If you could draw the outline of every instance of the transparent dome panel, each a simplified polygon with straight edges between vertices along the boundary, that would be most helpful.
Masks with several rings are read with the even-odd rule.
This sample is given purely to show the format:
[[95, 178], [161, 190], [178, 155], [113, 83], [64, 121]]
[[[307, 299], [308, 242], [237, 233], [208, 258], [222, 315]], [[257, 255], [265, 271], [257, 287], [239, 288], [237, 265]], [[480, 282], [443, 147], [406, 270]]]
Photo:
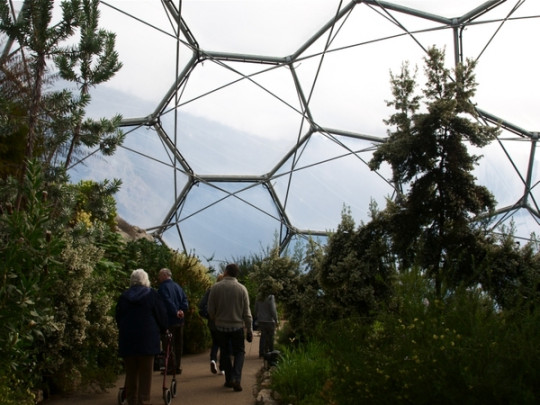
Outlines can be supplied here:
[[[303, 151], [287, 161], [273, 179], [273, 183], [279, 197], [283, 203], [291, 223], [297, 228], [305, 230], [332, 230], [340, 223], [342, 208], [350, 206], [354, 219], [368, 221], [370, 201], [376, 201], [381, 209], [385, 207], [385, 197], [393, 194], [393, 189], [388, 181], [389, 173], [382, 174], [372, 171], [366, 166], [372, 155], [372, 146], [369, 142], [338, 137], [339, 143], [317, 133], [309, 142]], [[382, 171], [388, 171], [383, 165]]]
[[461, 16], [482, 5], [487, 1], [485, 0], [462, 0], [440, 1], [435, 2], [430, 0], [401, 0], [399, 1], [389, 2], [395, 4], [422, 12], [448, 17], [448, 18]]
[[252, 184], [216, 183], [218, 184], [200, 184], [191, 189], [185, 200], [183, 206], [178, 209], [175, 218], [175, 226], [171, 227], [164, 236], [167, 241], [170, 234], [180, 231], [182, 236], [186, 242], [186, 251], [193, 251], [201, 258], [217, 257], [224, 260], [231, 257], [240, 256], [247, 250], [254, 252], [270, 245], [274, 236], [280, 225], [278, 213], [267, 190], [260, 185]]
[[[382, 120], [390, 114], [385, 101], [391, 98], [390, 72], [398, 73], [403, 63], [410, 62], [413, 73], [416, 65], [421, 75], [425, 50], [436, 42], [443, 47], [452, 42], [451, 30], [420, 32], [412, 35], [384, 16], [368, 8], [353, 11], [348, 20], [344, 22], [329, 44], [331, 50], [323, 55], [320, 50], [325, 48], [328, 35], [321, 38], [302, 54], [301, 61], [296, 68], [305, 94], [309, 94], [309, 107], [315, 121], [322, 127], [338, 128], [355, 132], [362, 131], [378, 135], [383, 139], [386, 135]], [[412, 16], [400, 15], [403, 20], [411, 20]]]
[[468, 58], [477, 60], [476, 75], [478, 86], [475, 100], [480, 108], [498, 117], [530, 131], [537, 131], [540, 127], [540, 119], [537, 112], [537, 106], [538, 102], [537, 91], [524, 91], [524, 89], [540, 89], [540, 78], [537, 72], [537, 67], [540, 63], [540, 55], [536, 52], [524, 52], [523, 47], [516, 45], [528, 38], [540, 38], [540, 25], [536, 19], [524, 19], [503, 22], [497, 21], [490, 24], [484, 24], [468, 28], [465, 34], [465, 43], [464, 50]]
[[486, 186], [494, 196], [497, 202], [497, 207], [506, 207], [519, 203], [525, 192], [527, 175], [530, 158], [530, 150], [523, 149], [523, 143], [528, 141], [520, 140], [495, 142], [479, 150], [471, 148], [474, 154], [483, 156], [480, 160], [478, 166], [474, 169], [474, 174], [477, 178], [479, 184]]
[[[214, 65], [210, 63], [210, 68], [198, 65], [191, 75], [176, 109], [172, 104], [161, 118], [162, 126], [177, 146], [190, 166], [199, 174], [262, 174], [268, 172], [292, 146], [301, 132], [302, 116], [290, 73], [285, 70], [270, 70], [264, 74], [247, 77], [227, 70], [225, 75], [228, 79], [220, 80], [211, 75]], [[220, 90], [213, 92], [207, 91], [210, 81]], [[221, 66], [216, 70], [223, 70]]]
[[240, 54], [285, 56], [292, 53], [330, 18], [335, 14], [340, 2], [339, 0], [288, 0], [258, 1], [249, 0], [231, 1], [205, 1], [193, 0], [183, 2], [182, 9], [183, 16], [188, 23], [190, 29], [202, 49], [219, 51]]
[[505, 212], [492, 218], [491, 224], [491, 228], [495, 233], [504, 234], [513, 233], [517, 240], [524, 246], [530, 239], [538, 238], [538, 228], [539, 224], [536, 216], [531, 214], [531, 212], [526, 209], [521, 208]]
[[[175, 27], [164, 7], [157, 1], [127, 1], [114, 3], [102, 2], [100, 8], [101, 12], [100, 25], [104, 28], [116, 34], [116, 48], [119, 54], [119, 58], [123, 65], [122, 69], [108, 82], [102, 86], [123, 93], [127, 109], [115, 109], [125, 117], [140, 116], [145, 116], [154, 111], [141, 108], [135, 109], [136, 104], [129, 101], [131, 97], [151, 102], [155, 108], [175, 81], [179, 71], [183, 69], [193, 55], [193, 51], [185, 45], [185, 38], [176, 36]], [[108, 100], [107, 96], [94, 101], [106, 104]]]
[[203, 64], [198, 64], [191, 73], [188, 80], [183, 88], [177, 106], [181, 111], [213, 120], [245, 132], [269, 139], [284, 138], [291, 132], [296, 133], [301, 117], [301, 108], [292, 76], [287, 68], [257, 64], [228, 63], [207, 61]]
[[[179, 130], [176, 134], [177, 147], [182, 155], [186, 157], [186, 163], [200, 175], [237, 176], [262, 175], [272, 168], [286, 151], [283, 142], [276, 140], [267, 140], [248, 133], [244, 133], [210, 120], [185, 114], [180, 114]], [[163, 122], [165, 127], [171, 127], [166, 125], [168, 118], [164, 118]]]
[[124, 129], [127, 134], [125, 142], [117, 151], [114, 156], [104, 157], [97, 155], [91, 155], [74, 166], [70, 171], [73, 183], [83, 179], [91, 179], [97, 181], [116, 178], [122, 180], [122, 185], [115, 197], [119, 214], [127, 221], [142, 228], [151, 228], [162, 223], [164, 215], [175, 201], [175, 191], [183, 187], [188, 179], [180, 170], [172, 170], [171, 158], [157, 136], [150, 130], [145, 128]]

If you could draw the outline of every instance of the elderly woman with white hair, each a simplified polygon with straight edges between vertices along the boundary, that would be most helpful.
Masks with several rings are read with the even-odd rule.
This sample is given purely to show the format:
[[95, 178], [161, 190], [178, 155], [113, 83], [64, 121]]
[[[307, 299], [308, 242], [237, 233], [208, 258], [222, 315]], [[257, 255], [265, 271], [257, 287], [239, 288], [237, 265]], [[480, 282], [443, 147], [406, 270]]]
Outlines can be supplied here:
[[124, 387], [128, 405], [147, 405], [150, 398], [154, 357], [160, 353], [160, 333], [167, 328], [167, 316], [164, 304], [158, 292], [151, 288], [148, 275], [143, 269], [138, 269], [132, 272], [130, 279], [130, 288], [122, 293], [116, 306], [116, 320], [119, 330], [119, 355], [124, 358], [126, 375]]

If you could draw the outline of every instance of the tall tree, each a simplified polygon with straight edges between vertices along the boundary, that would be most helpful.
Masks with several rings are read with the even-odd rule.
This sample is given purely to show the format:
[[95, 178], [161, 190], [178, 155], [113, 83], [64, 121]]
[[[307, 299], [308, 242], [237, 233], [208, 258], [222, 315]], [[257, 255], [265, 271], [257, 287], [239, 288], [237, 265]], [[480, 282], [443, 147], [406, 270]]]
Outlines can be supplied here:
[[[499, 130], [479, 123], [472, 99], [476, 90], [474, 71], [475, 64], [471, 61], [458, 65], [451, 71], [444, 66], [445, 52], [431, 47], [425, 60], [425, 72], [427, 80], [422, 99], [415, 95], [416, 77], [411, 76], [408, 66], [404, 65], [399, 76], [390, 76], [394, 100], [386, 102], [397, 110], [386, 122], [390, 127], [388, 140], [377, 149], [370, 163], [371, 169], [377, 169], [384, 160], [392, 166], [394, 181], [407, 185], [407, 192], [387, 207], [391, 219], [389, 223], [395, 249], [407, 264], [414, 262], [424, 268], [427, 275], [433, 279], [440, 295], [443, 281], [458, 282], [466, 280], [472, 275], [478, 238], [482, 236], [475, 229], [471, 222], [474, 217], [493, 209], [495, 201], [488, 189], [476, 184], [472, 172], [480, 157], [470, 154], [466, 144], [482, 148], [495, 138]], [[419, 112], [423, 99], [426, 112]]]
[[29, 99], [27, 86], [25, 84], [25, 73], [24, 66], [20, 58], [12, 55], [11, 57], [5, 57], [0, 59], [0, 179], [5, 179], [9, 176], [16, 176], [25, 153], [26, 117], [26, 105], [25, 100]]
[[30, 59], [27, 65], [30, 70], [29, 78], [30, 84], [30, 97], [28, 111], [28, 128], [26, 137], [25, 158], [22, 164], [21, 176], [25, 175], [27, 159], [33, 159], [40, 114], [42, 110], [42, 97], [44, 80], [47, 70], [47, 62], [58, 50], [61, 43], [73, 34], [77, 20], [79, 5], [79, 0], [62, 1], [61, 5], [62, 11], [62, 18], [58, 24], [52, 24], [54, 0], [33, 1], [29, 0], [24, 1], [17, 19], [12, 13], [11, 1], [7, 0], [0, 0], [0, 30], [4, 31], [11, 41], [16, 41], [20, 47], [29, 50]]
[[[90, 147], [98, 146], [102, 154], [112, 155], [125, 136], [119, 128], [120, 114], [110, 118], [93, 119], [85, 118], [86, 109], [90, 101], [90, 88], [109, 80], [122, 66], [115, 48], [115, 35], [98, 27], [99, 21], [99, 0], [68, 0], [61, 3], [62, 15], [58, 23], [53, 23], [54, 1], [33, 2], [25, 1], [17, 14], [8, 0], [0, 0], [0, 30], [8, 34], [6, 45], [0, 59], [0, 86], [4, 89], [17, 90], [1, 94], [0, 103], [6, 106], [5, 113], [0, 118], [11, 125], [3, 125], [2, 131], [10, 141], [0, 143], [0, 155], [9, 156], [10, 167], [0, 167], [6, 175], [17, 172], [22, 180], [29, 159], [37, 158], [52, 170], [65, 156], [63, 167], [67, 168], [78, 148], [83, 145]], [[80, 92], [77, 96], [65, 89], [51, 91], [46, 85], [59, 77], [77, 83]], [[55, 63], [59, 73], [51, 76], [48, 66], [51, 62]], [[77, 45], [66, 47], [66, 40], [78, 39]], [[18, 153], [21, 144], [26, 144], [23, 153]], [[9, 50], [16, 44], [20, 47], [14, 51]], [[11, 167], [18, 161], [19, 165], [16, 170]], [[21, 192], [16, 207], [21, 205]]]
[[123, 138], [122, 132], [117, 130], [120, 119], [117, 115], [112, 120], [104, 119], [100, 121], [88, 120], [83, 122], [84, 110], [90, 100], [90, 88], [97, 85], [108, 81], [121, 69], [122, 64], [119, 60], [119, 56], [115, 49], [115, 34], [99, 28], [99, 0], [82, 0], [78, 21], [80, 32], [80, 39], [78, 45], [59, 54], [55, 57], [55, 61], [60, 71], [60, 77], [78, 84], [80, 93], [80, 101], [75, 113], [76, 119], [65, 161], [65, 167], [69, 168], [75, 149], [82, 144], [90, 147], [100, 144], [102, 152], [109, 154], [113, 152], [115, 147], [122, 142]]

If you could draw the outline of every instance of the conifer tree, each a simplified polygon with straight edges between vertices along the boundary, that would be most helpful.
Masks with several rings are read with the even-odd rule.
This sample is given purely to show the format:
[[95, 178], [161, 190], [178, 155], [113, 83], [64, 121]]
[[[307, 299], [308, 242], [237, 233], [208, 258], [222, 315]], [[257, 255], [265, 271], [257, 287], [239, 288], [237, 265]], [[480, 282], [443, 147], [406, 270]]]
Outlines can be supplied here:
[[444, 52], [432, 47], [427, 53], [425, 70], [427, 81], [423, 92], [426, 112], [420, 112], [422, 98], [415, 95], [415, 77], [411, 76], [407, 65], [403, 66], [400, 75], [390, 77], [394, 99], [386, 103], [397, 110], [386, 122], [390, 127], [388, 141], [378, 147], [370, 163], [371, 169], [377, 169], [383, 161], [389, 162], [393, 171], [393, 180], [406, 186], [408, 191], [386, 207], [390, 220], [388, 224], [393, 240], [393, 245], [405, 265], [418, 264], [435, 283], [436, 289], [440, 295], [443, 282], [456, 283], [471, 280], [475, 258], [479, 254], [478, 243], [481, 233], [477, 232], [471, 222], [475, 217], [493, 209], [496, 201], [486, 187], [477, 185], [472, 172], [480, 157], [470, 154], [466, 144], [482, 148], [496, 137], [499, 129], [481, 124], [472, 101], [476, 88], [473, 61], [458, 64], [452, 72], [444, 66]]
[[97, 121], [89, 119], [83, 122], [84, 110], [90, 100], [89, 88], [108, 81], [121, 69], [122, 64], [119, 60], [119, 56], [115, 48], [115, 34], [99, 28], [99, 0], [82, 0], [78, 21], [80, 32], [79, 45], [57, 55], [55, 61], [60, 71], [60, 76], [64, 79], [77, 83], [80, 93], [79, 104], [76, 109], [76, 122], [71, 137], [65, 161], [65, 168], [69, 167], [76, 148], [82, 144], [91, 147], [99, 144], [101, 151], [105, 154], [111, 154], [117, 145], [122, 142], [123, 138], [122, 132], [117, 130], [121, 117], [117, 115], [112, 119], [104, 119]]
[[[64, 167], [68, 168], [78, 147], [82, 145], [90, 147], [98, 146], [102, 154], [111, 155], [125, 137], [119, 127], [121, 116], [96, 120], [84, 118], [90, 99], [90, 89], [111, 79], [122, 66], [115, 48], [115, 34], [99, 28], [99, 0], [68, 0], [61, 2], [62, 17], [58, 23], [53, 23], [54, 0], [35, 2], [25, 0], [18, 15], [13, 14], [9, 0], [0, 0], [0, 30], [8, 35], [8, 47], [18, 45], [23, 64], [26, 68], [25, 79], [21, 81], [21, 86], [28, 86], [27, 121], [25, 127], [26, 147], [19, 175], [24, 175], [27, 160], [37, 158], [49, 166], [65, 156]], [[77, 83], [79, 91], [78, 97], [66, 89], [51, 91], [44, 87], [56, 77], [51, 76], [53, 61], [58, 70], [60, 78]], [[6, 46], [0, 61], [3, 69], [10, 60], [9, 50]], [[76, 46], [66, 47], [66, 39], [80, 38]]]
[[43, 86], [47, 71], [47, 63], [58, 50], [61, 43], [73, 34], [79, 12], [79, 0], [64, 1], [61, 3], [62, 13], [62, 18], [59, 23], [52, 24], [54, 1], [50, 0], [35, 1], [27, 0], [23, 2], [19, 15], [15, 17], [12, 13], [11, 2], [7, 0], [0, 0], [0, 30], [6, 33], [10, 41], [16, 41], [20, 47], [26, 50], [25, 54], [29, 74], [30, 97], [27, 118], [27, 128], [25, 154], [25, 158], [22, 163], [21, 176], [25, 175], [27, 161], [35, 157], [35, 148], [39, 131], [40, 117], [43, 107]]

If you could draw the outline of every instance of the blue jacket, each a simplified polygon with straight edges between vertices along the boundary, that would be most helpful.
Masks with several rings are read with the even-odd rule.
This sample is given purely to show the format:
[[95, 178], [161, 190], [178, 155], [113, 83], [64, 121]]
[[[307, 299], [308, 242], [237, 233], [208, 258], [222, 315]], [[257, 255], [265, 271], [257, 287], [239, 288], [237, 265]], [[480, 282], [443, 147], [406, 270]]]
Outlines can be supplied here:
[[119, 299], [116, 306], [116, 320], [119, 330], [119, 355], [122, 357], [140, 355], [155, 355], [160, 353], [160, 333], [167, 328], [167, 317], [165, 307], [161, 298], [156, 291], [151, 288], [138, 285], [131, 287], [122, 294]]
[[184, 323], [184, 318], [178, 318], [177, 315], [178, 309], [186, 312], [189, 306], [187, 296], [181, 287], [171, 279], [167, 279], [161, 283], [158, 289], [158, 292], [163, 299], [166, 307], [168, 323], [168, 327]]

